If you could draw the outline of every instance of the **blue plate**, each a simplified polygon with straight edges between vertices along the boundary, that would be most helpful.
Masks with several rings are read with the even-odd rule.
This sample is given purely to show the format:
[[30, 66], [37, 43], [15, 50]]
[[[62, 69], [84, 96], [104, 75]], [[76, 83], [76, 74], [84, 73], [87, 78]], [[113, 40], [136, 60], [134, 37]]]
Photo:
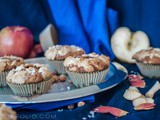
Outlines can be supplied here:
[[[37, 110], [47, 110], [62, 106], [82, 100], [83, 101], [85, 100], [94, 101], [94, 99], [93, 95], [100, 92], [110, 89], [117, 85], [124, 80], [127, 75], [128, 74], [124, 72], [120, 70], [119, 70], [111, 63], [109, 70], [106, 76], [105, 81], [99, 84], [90, 86], [88, 87], [81, 88], [77, 88], [69, 81], [68, 81], [61, 83], [56, 83], [53, 85], [52, 86], [48, 94], [38, 95], [30, 97], [22, 97], [14, 95], [10, 88], [8, 87], [0, 88], [0, 103], [4, 103], [9, 105], [14, 108], [25, 108]], [[35, 58], [37, 59], [32, 59], [26, 60], [26, 62], [33, 63], [37, 62], [39, 63], [48, 64], [48, 65], [52, 71], [53, 66], [51, 66], [45, 58]], [[39, 104], [41, 104], [40, 107], [39, 109]]]

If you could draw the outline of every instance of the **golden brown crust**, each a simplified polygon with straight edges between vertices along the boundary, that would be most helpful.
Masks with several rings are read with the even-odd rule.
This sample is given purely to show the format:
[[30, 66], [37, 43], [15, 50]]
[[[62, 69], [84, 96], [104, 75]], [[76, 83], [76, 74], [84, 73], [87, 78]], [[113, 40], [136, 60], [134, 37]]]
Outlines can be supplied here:
[[17, 120], [17, 116], [15, 111], [3, 104], [0, 104], [0, 120]]
[[138, 62], [144, 63], [147, 64], [160, 64], [160, 49], [158, 48], [147, 48], [149, 49], [142, 50], [134, 54], [132, 58], [136, 60]]
[[90, 72], [101, 71], [107, 69], [108, 69], [108, 68], [110, 64], [110, 58], [105, 56], [106, 55], [100, 55], [93, 53], [89, 53], [91, 54], [85, 54], [81, 56], [75, 57], [69, 57], [65, 59], [64, 64], [64, 65], [68, 71], [79, 72], [83, 73], [86, 72]]
[[71, 45], [72, 46], [65, 45], [61, 46], [63, 45], [55, 45], [57, 46], [50, 47], [45, 53], [46, 58], [49, 60], [63, 60], [69, 56], [73, 56], [73, 57], [81, 55], [85, 53], [83, 49], [79, 47]]
[[1, 57], [0, 60], [0, 72], [10, 70], [17, 67], [17, 66], [21, 66], [19, 65], [24, 64], [24, 62], [23, 58], [14, 56], [3, 56], [5, 57]]
[[19, 84], [23, 84], [36, 83], [40, 82], [44, 80], [49, 79], [52, 77], [52, 73], [50, 72], [48, 68], [47, 69], [44, 65], [38, 64], [24, 64], [20, 66], [19, 65], [16, 69], [12, 69], [9, 73], [6, 78], [8, 82]]

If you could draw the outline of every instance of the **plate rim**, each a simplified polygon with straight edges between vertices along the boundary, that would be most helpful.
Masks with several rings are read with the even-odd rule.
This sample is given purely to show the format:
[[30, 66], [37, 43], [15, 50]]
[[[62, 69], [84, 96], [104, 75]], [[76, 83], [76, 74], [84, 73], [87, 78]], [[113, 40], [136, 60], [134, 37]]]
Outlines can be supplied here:
[[[117, 73], [118, 72], [121, 72], [126, 75], [122, 78], [120, 79], [123, 79], [119, 81], [119, 82], [107, 87], [102, 89], [97, 86], [99, 85], [94, 85], [87, 87], [81, 88], [81, 91], [85, 91], [91, 89], [94, 91], [92, 92], [88, 92], [88, 93], [83, 95], [79, 94], [75, 96], [73, 96], [57, 99], [53, 99], [49, 100], [51, 99], [46, 100], [30, 101], [8, 101], [10, 102], [6, 101], [0, 101], [0, 103], [11, 104], [15, 105], [22, 104], [37, 104], [42, 103], [57, 102], [76, 99], [83, 97], [85, 97], [97, 94], [98, 93], [108, 90], [116, 86], [122, 82], [123, 81], [124, 81], [127, 75], [128, 74], [123, 71], [118, 69], [117, 69], [115, 65], [111, 63], [112, 67], [113, 66]], [[71, 92], [73, 95], [73, 92], [77, 91], [75, 90], [80, 90], [78, 89], [76, 89], [74, 90], [62, 92], [56, 93], [44, 94], [40, 95], [39, 98], [44, 97], [54, 96], [62, 94], [65, 94]], [[24, 61], [37, 60], [46, 60], [45, 57], [38, 57], [40, 58], [35, 58], [27, 59]], [[12, 97], [16, 97], [13, 95], [1, 95], [1, 97], [6, 97], [6, 96], [15, 99]], [[46, 62], [47, 64], [47, 61]]]

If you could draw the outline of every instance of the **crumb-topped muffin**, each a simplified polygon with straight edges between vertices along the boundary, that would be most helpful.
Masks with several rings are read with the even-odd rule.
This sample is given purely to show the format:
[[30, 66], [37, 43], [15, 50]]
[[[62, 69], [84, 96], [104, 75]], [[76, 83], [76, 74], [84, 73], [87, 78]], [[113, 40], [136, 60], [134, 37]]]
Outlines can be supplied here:
[[6, 79], [7, 79], [7, 83], [11, 88], [16, 95], [25, 96], [30, 96], [35, 94], [39, 94], [46, 93], [49, 89], [51, 85], [52, 81], [52, 74], [49, 70], [48, 68], [41, 64], [26, 64], [28, 63], [21, 65], [16, 68], [11, 70], [7, 76]]
[[64, 60], [68, 57], [71, 56], [76, 57], [74, 56], [79, 56], [85, 53], [85, 51], [81, 48], [77, 46], [71, 45], [72, 46], [64, 45], [55, 45], [57, 46], [53, 46], [48, 49], [45, 53], [45, 57], [49, 60], [52, 61], [55, 71], [59, 72], [57, 73], [65, 74], [66, 72], [63, 65]]
[[105, 69], [108, 69], [110, 62], [110, 58], [105, 56], [106, 55], [100, 55], [93, 53], [89, 53], [91, 54], [85, 54], [81, 56], [75, 57], [69, 57], [64, 61], [64, 65], [68, 71], [75, 72], [79, 72], [83, 73], [86, 72], [84, 73], [88, 72], [88, 73], [90, 72], [101, 71]]
[[84, 54], [81, 56], [73, 57], [69, 57], [65, 59], [64, 64], [65, 67], [67, 72], [70, 77], [72, 81], [77, 87], [81, 87], [88, 86], [90, 85], [99, 83], [103, 81], [108, 71], [108, 69], [110, 65], [110, 58], [102, 54], [103, 55], [99, 55], [95, 53], [91, 53], [89, 54]]
[[5, 71], [11, 70], [12, 69], [24, 63], [24, 62], [23, 58], [14, 56], [3, 56], [5, 57], [1, 57], [0, 60], [0, 72]]
[[4, 104], [1, 104], [0, 102], [0, 120], [17, 120], [17, 116], [16, 112], [9, 107]]
[[150, 78], [160, 78], [160, 71], [159, 73], [160, 69], [160, 49], [158, 48], [147, 48], [149, 49], [144, 49], [134, 54], [132, 58], [136, 60], [136, 63], [138, 67], [139, 68], [141, 73], [145, 76], [146, 76]]
[[152, 64], [160, 64], [160, 49], [158, 48], [149, 48], [145, 50], [144, 49], [140, 51], [138, 51], [138, 52], [134, 54], [132, 58], [134, 59], [138, 62]]
[[0, 87], [8, 85], [6, 83], [6, 76], [11, 69], [16, 68], [16, 67], [22, 65], [20, 64], [24, 64], [24, 62], [23, 58], [14, 56], [3, 56], [5, 57], [0, 57]]
[[53, 46], [48, 49], [45, 54], [46, 58], [49, 60], [63, 60], [70, 56], [76, 56], [81, 55], [85, 53], [83, 49], [77, 46], [71, 45], [72, 46], [64, 45], [55, 45], [57, 46]]

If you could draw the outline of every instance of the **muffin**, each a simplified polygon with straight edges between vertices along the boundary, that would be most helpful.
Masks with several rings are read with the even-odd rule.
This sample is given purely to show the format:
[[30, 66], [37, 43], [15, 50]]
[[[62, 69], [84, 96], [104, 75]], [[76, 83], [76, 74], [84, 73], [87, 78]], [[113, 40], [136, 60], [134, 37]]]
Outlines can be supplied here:
[[5, 104], [1, 104], [0, 102], [0, 120], [17, 120], [17, 116], [16, 112], [9, 107], [8, 108]]
[[11, 70], [7, 76], [6, 79], [7, 79], [7, 83], [14, 93], [15, 95], [24, 96], [29, 96], [36, 95], [40, 94], [47, 93], [50, 88], [53, 81], [52, 77], [52, 73], [50, 72], [48, 68], [41, 64], [37, 64], [39, 63], [35, 64], [24, 64], [16, 68]]
[[88, 54], [83, 54], [82, 56], [72, 57], [71, 56], [65, 59], [64, 64], [66, 70], [73, 83], [76, 87], [84, 87], [89, 86], [95, 84], [101, 83], [104, 79], [108, 71], [110, 63], [110, 58], [102, 54], [103, 55], [99, 55], [95, 53], [92, 53]]
[[160, 78], [160, 49], [158, 48], [150, 48], [146, 49], [139, 51], [138, 52], [134, 54], [132, 58], [136, 60], [136, 63], [142, 75], [143, 75], [150, 78]]
[[76, 57], [74, 56], [79, 56], [85, 53], [83, 49], [79, 47], [72, 45], [71, 46], [65, 45], [61, 46], [63, 45], [55, 45], [57, 46], [50, 47], [45, 53], [45, 57], [50, 61], [51, 61], [54, 67], [54, 69], [57, 73], [61, 74], [65, 74], [66, 73], [65, 69], [63, 65], [64, 60], [68, 57], [71, 56]]
[[24, 62], [23, 58], [18, 57], [14, 56], [3, 56], [5, 57], [0, 57], [0, 87], [7, 86], [6, 79], [6, 77], [8, 73], [11, 69], [15, 68], [20, 65], [24, 63]]

